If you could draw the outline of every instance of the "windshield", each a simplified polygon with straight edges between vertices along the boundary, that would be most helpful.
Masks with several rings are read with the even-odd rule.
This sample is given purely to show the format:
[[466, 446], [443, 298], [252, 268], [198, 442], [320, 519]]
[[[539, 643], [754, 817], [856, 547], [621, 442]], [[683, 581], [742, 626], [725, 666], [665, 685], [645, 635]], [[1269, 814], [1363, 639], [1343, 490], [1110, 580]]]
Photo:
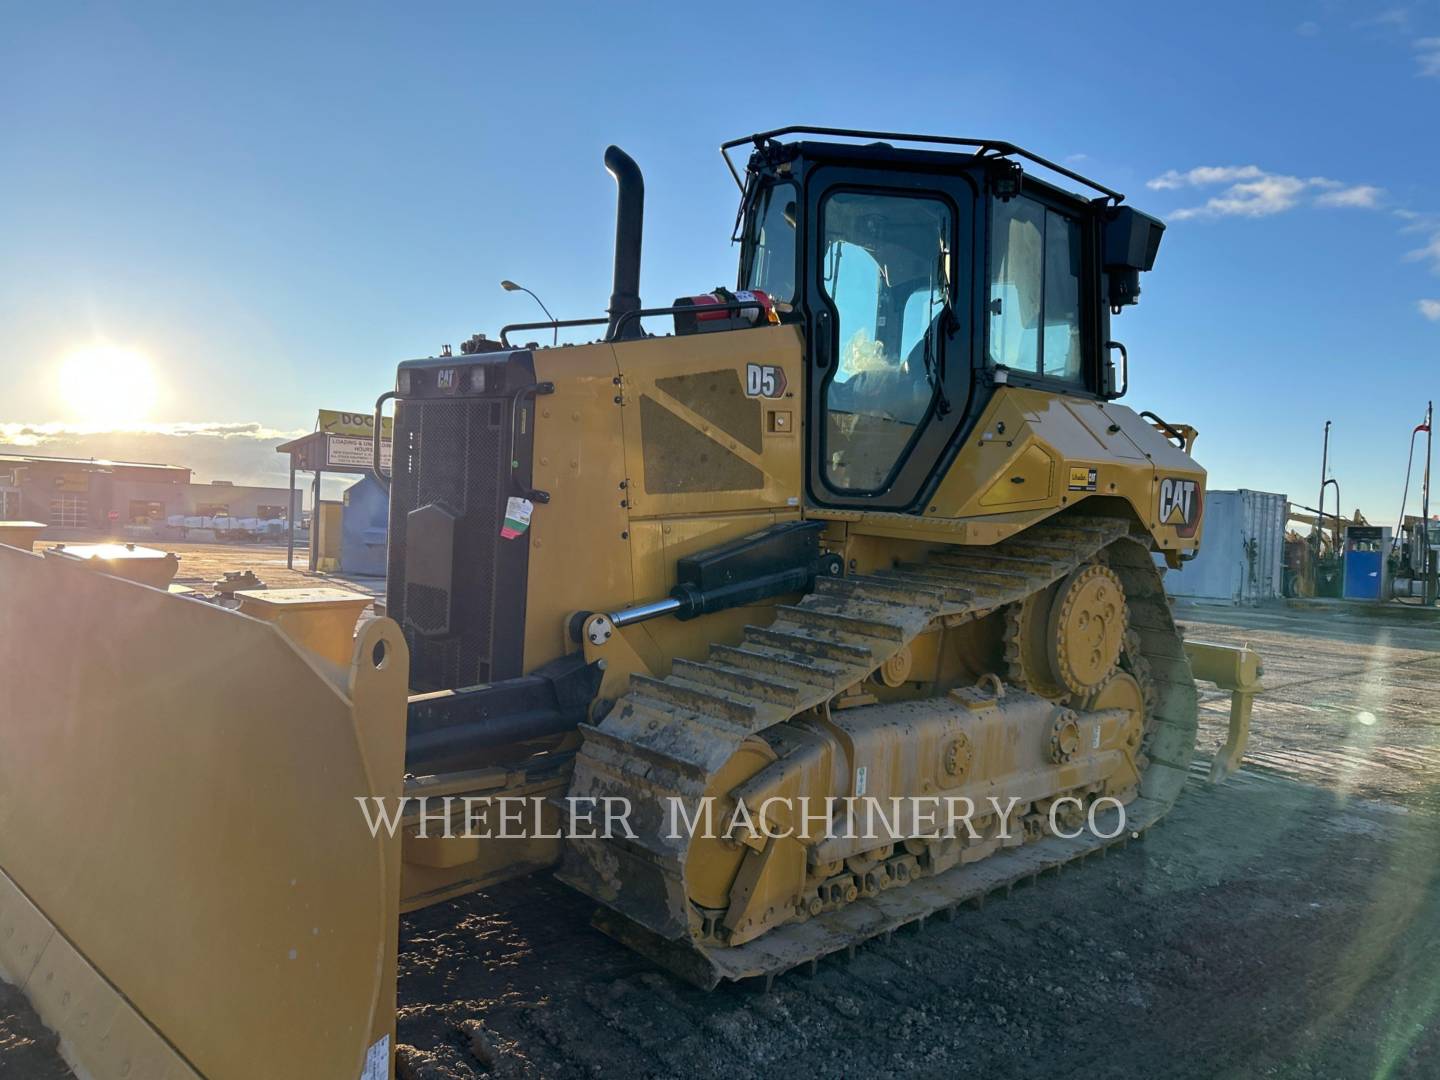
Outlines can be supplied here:
[[797, 191], [795, 185], [786, 182], [771, 185], [761, 190], [751, 222], [748, 244], [749, 260], [744, 278], [748, 288], [763, 291], [774, 301], [786, 304], [794, 303], [796, 290], [796, 207]]

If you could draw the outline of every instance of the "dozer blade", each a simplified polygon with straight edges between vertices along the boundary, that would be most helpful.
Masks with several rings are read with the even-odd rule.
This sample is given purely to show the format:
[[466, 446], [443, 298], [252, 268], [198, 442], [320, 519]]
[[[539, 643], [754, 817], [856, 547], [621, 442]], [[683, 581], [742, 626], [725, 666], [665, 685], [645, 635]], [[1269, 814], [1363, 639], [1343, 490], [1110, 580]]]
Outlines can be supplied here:
[[386, 618], [366, 621], [357, 632], [352, 662], [343, 667], [304, 653], [271, 624], [203, 603], [0, 545], [0, 976], [22, 988], [80, 1076], [98, 1078], [324, 1078], [387, 1080], [392, 1070], [400, 840], [368, 829], [355, 797], [398, 798], [402, 782], [408, 657], [400, 630]]

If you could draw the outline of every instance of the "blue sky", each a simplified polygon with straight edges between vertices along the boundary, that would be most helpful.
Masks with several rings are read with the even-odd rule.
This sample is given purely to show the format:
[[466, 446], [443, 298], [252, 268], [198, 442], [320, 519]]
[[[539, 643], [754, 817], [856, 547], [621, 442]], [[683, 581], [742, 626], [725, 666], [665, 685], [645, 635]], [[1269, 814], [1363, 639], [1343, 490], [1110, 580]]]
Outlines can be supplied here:
[[1115, 322], [1131, 353], [1131, 405], [1201, 429], [1197, 452], [1215, 487], [1253, 486], [1314, 503], [1323, 420], [1333, 419], [1332, 457], [1346, 506], [1387, 521], [1397, 513], [1409, 431], [1440, 387], [1440, 2], [1391, 5], [1354, 2], [1129, 6], [863, 3], [710, 9], [671, 4], [250, 5], [231, 14], [187, 4], [9, 4], [0, 51], [0, 341], [0, 425], [66, 421], [56, 367], [75, 347], [103, 339], [149, 355], [162, 389], [149, 420], [308, 429], [317, 407], [362, 408], [392, 382], [395, 362], [538, 313], [527, 296], [498, 289], [502, 276], [530, 285], [562, 317], [600, 314], [608, 298], [614, 191], [599, 158], [612, 140], [638, 158], [648, 181], [642, 296], [655, 303], [734, 280], [734, 187], [715, 150], [722, 138], [795, 122], [1001, 137], [1075, 164], [1170, 224], [1142, 303]]

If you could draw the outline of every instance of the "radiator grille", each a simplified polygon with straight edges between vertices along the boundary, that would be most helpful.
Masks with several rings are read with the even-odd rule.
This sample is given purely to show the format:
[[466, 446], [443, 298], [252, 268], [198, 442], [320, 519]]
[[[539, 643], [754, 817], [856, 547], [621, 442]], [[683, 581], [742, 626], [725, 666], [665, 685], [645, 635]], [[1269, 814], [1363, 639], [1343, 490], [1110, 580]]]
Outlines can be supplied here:
[[[512, 492], [508, 455], [512, 406], [509, 398], [465, 398], [450, 400], [406, 400], [397, 406], [395, 422], [387, 596], [388, 614], [400, 623], [411, 650], [411, 688], [426, 691], [476, 685], [521, 674], [528, 538], [506, 541], [499, 536], [506, 500]], [[409, 536], [413, 511], [436, 507], [453, 520], [452, 543], [441, 548], [448, 563], [436, 580], [434, 536]], [[422, 558], [426, 560], [425, 583], [409, 581]], [[427, 530], [440, 517], [431, 510], [419, 519]], [[524, 453], [528, 478], [528, 445], [516, 445], [517, 458]]]

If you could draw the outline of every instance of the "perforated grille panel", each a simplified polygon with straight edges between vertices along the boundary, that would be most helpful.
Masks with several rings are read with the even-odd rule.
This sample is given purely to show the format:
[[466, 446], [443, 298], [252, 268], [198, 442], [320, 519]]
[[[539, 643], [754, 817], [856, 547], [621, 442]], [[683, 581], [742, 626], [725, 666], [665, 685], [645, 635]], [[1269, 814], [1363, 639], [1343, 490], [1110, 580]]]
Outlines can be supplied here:
[[[521, 675], [528, 536], [509, 541], [499, 537], [506, 501], [512, 491], [508, 456], [512, 406], [510, 397], [403, 400], [396, 409], [389, 541], [388, 614], [401, 624], [411, 651], [411, 686], [419, 692], [476, 685]], [[516, 454], [524, 453], [528, 478], [528, 441], [517, 441]]]

